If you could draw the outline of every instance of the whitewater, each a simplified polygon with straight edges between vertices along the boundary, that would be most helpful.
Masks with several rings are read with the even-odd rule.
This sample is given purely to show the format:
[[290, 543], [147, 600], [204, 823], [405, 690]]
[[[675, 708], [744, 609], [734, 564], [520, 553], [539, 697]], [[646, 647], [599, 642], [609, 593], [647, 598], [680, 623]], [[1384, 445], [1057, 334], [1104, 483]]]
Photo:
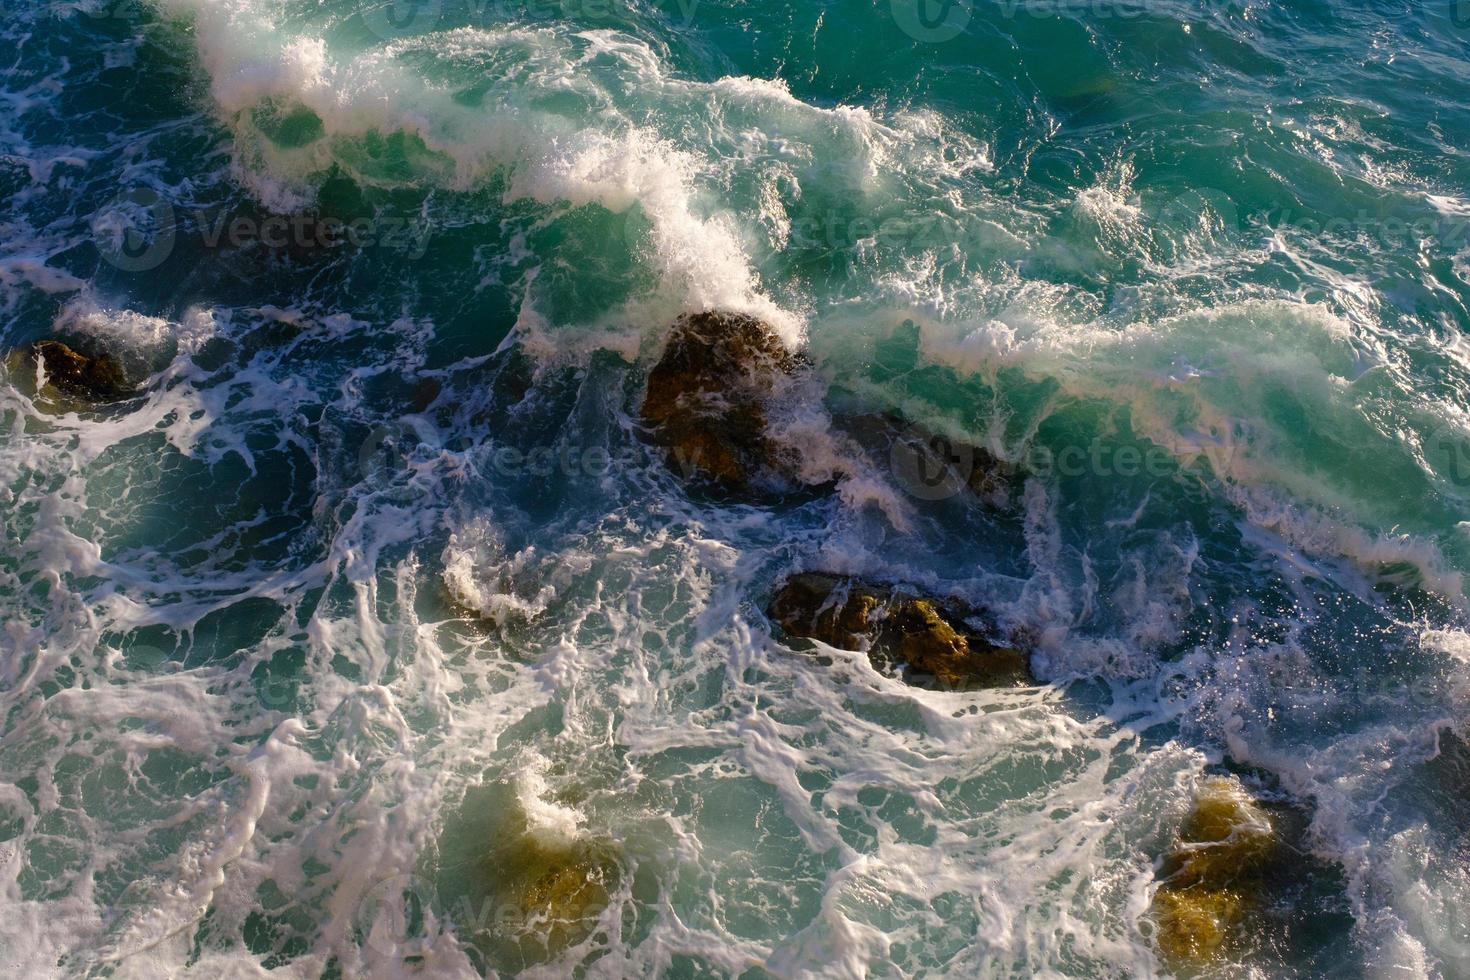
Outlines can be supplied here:
[[[1470, 10], [1404, 0], [563, 0], [11, 0], [0, 27], [0, 972], [18, 977], [1470, 977], [1470, 970], [1470, 250]], [[769, 497], [707, 493], [651, 444], [639, 413], [650, 374], [681, 316], [711, 309], [758, 318], [807, 372], [770, 425], [798, 454], [802, 492]], [[971, 604], [1030, 657], [1027, 684], [958, 689], [922, 684], [860, 652], [795, 641], [769, 613], [779, 583], [806, 570], [889, 583]], [[1284, 881], [1227, 954], [1185, 967], [1162, 951], [1157, 898], [1193, 807], [1223, 775], [1272, 816]], [[849, 435], [845, 420], [880, 417], [1001, 474], [984, 495], [934, 488]], [[108, 405], [57, 397], [27, 346], [51, 338], [113, 358], [134, 389]]]

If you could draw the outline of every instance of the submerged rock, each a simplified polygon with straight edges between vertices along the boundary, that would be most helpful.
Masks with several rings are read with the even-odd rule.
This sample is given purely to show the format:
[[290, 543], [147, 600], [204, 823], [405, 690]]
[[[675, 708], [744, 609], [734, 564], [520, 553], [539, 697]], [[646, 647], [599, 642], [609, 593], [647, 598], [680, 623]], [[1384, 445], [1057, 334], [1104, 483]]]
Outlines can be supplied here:
[[927, 599], [897, 588], [823, 573], [801, 573], [788, 577], [777, 590], [770, 607], [770, 615], [789, 635], [817, 640], [839, 648], [867, 652], [877, 663], [896, 662], [906, 663], [914, 674], [932, 678], [943, 687], [1002, 686], [1031, 683], [1027, 656], [1020, 651], [995, 644], [969, 624], [983, 618], [979, 612], [951, 599]]
[[550, 845], [530, 835], [497, 853], [493, 869], [506, 882], [516, 914], [509, 926], [525, 940], [541, 945], [552, 955], [587, 938], [610, 899], [618, 880], [618, 866], [610, 847], [592, 842], [571, 841]]
[[[556, 815], [573, 813], [562, 799], [542, 797], [546, 787], [516, 782], [493, 782], [469, 791], [462, 807], [448, 818], [438, 848], [444, 856], [470, 856], [443, 862], [435, 885], [439, 903], [471, 940], [477, 955], [484, 958], [485, 972], [513, 976], [535, 965], [547, 963], [594, 935], [623, 878], [620, 844], [561, 824]], [[549, 810], [554, 819], [531, 818], [527, 807]]]
[[79, 353], [66, 344], [56, 340], [41, 340], [12, 355], [11, 370], [24, 377], [32, 377], [38, 361], [44, 371], [45, 383], [39, 394], [51, 389], [64, 396], [95, 404], [118, 401], [134, 393], [134, 387], [128, 383], [123, 367], [117, 358], [107, 354], [91, 357]]
[[1261, 905], [1264, 876], [1277, 852], [1278, 840], [1272, 820], [1235, 779], [1216, 776], [1205, 781], [1172, 849], [1166, 854], [1153, 904], [1159, 949], [1171, 960], [1182, 963], [1207, 961], [1231, 943], [1249, 911]]
[[705, 312], [683, 316], [676, 322], [659, 361], [650, 373], [640, 414], [653, 442], [664, 448], [671, 468], [722, 490], [743, 491], [758, 487], [789, 487], [795, 467], [767, 432], [769, 401], [783, 381], [791, 377], [803, 363], [768, 326], [752, 316], [732, 313]]

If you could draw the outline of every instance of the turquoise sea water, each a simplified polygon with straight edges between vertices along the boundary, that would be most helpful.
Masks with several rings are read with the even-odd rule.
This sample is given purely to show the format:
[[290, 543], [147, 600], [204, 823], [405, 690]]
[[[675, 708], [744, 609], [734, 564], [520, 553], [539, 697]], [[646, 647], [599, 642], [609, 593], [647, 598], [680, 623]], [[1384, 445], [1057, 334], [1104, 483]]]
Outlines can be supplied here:
[[[564, 0], [14, 0], [0, 16], [0, 339], [7, 350], [53, 334], [115, 352], [146, 387], [138, 398], [94, 412], [39, 404], [15, 362], [0, 379], [0, 970], [11, 976], [1131, 976], [1168, 974], [1151, 941], [1154, 872], [1207, 772], [1231, 772], [1294, 817], [1310, 894], [1268, 913], [1253, 940], [1215, 968], [1218, 976], [1470, 977], [1470, 754], [1459, 739], [1470, 713], [1470, 7], [1447, 0], [846, 0]], [[824, 495], [743, 504], [689, 491], [637, 436], [642, 380], [681, 311], [754, 311], [809, 354], [821, 385], [784, 431], [819, 477], [844, 453], [832, 416], [890, 412], [1014, 464], [1004, 502], [933, 497], [875, 458]], [[847, 571], [965, 597], [1035, 644], [1035, 689], [927, 691], [851, 658], [793, 652], [763, 614], [773, 583], [796, 568]], [[502, 897], [526, 841], [606, 854], [608, 901], [587, 934], [547, 945]]]

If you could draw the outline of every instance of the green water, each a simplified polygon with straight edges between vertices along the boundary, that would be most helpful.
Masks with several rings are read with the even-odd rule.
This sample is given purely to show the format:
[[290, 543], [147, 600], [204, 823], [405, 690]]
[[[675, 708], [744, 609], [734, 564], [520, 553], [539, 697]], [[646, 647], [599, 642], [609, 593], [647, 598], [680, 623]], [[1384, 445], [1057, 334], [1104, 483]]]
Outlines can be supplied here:
[[[48, 404], [16, 361], [0, 386], [0, 700], [0, 963], [17, 976], [152, 976], [1135, 976], [1173, 973], [1152, 941], [1154, 874], [1206, 773], [1230, 771], [1275, 806], [1302, 866], [1289, 894], [1217, 968], [1222, 975], [1459, 977], [1470, 973], [1463, 797], [1470, 508], [1470, 103], [1470, 18], [1454, 3], [1078, 0], [489, 4], [273, 0], [25, 1], [6, 13], [0, 108], [0, 293], [7, 350], [50, 335], [119, 357], [144, 393], [96, 412]], [[637, 432], [643, 381], [676, 317], [705, 308], [753, 312], [812, 360], [814, 382], [786, 431], [807, 467], [839, 476], [832, 491], [749, 503], [691, 491]], [[773, 586], [792, 569], [838, 570], [968, 599], [1030, 645], [1038, 687], [1004, 691], [925, 691], [859, 657], [794, 651], [764, 613]], [[841, 420], [881, 413], [990, 453], [1010, 473], [997, 500], [927, 496], [887, 459], [844, 442]], [[561, 931], [535, 919], [535, 901], [552, 892], [582, 911]]]

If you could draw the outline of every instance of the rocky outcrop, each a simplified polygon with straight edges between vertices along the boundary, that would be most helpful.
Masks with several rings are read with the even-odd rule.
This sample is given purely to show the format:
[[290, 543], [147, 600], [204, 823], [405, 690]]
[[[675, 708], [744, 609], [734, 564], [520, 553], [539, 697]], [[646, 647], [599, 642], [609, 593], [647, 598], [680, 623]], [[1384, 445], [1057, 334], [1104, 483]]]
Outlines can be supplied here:
[[768, 326], [753, 317], [736, 313], [706, 312], [681, 317], [674, 326], [660, 359], [650, 373], [640, 415], [652, 441], [663, 448], [673, 470], [725, 492], [762, 488], [790, 488], [795, 467], [769, 435], [767, 427], [770, 401], [778, 388], [802, 366], [802, 360], [790, 351]]
[[45, 394], [48, 388], [65, 397], [92, 404], [101, 404], [120, 400], [134, 393], [134, 387], [128, 383], [123, 367], [116, 358], [106, 354], [90, 357], [78, 352], [66, 344], [56, 340], [40, 340], [11, 355], [11, 371], [22, 377], [33, 377], [38, 361], [44, 371], [45, 385], [38, 394]]
[[1202, 783], [1194, 805], [1160, 871], [1161, 882], [1152, 904], [1159, 948], [1170, 961], [1183, 964], [1206, 962], [1232, 943], [1250, 911], [1261, 904], [1264, 877], [1277, 853], [1278, 840], [1271, 817], [1256, 803], [1236, 779], [1215, 776]]
[[929, 679], [943, 687], [1004, 686], [1030, 683], [1028, 658], [1020, 651], [993, 643], [971, 624], [985, 620], [981, 612], [951, 599], [928, 599], [902, 589], [824, 573], [803, 573], [790, 576], [778, 587], [770, 606], [770, 616], [790, 636], [814, 639], [839, 648], [867, 652], [877, 664], [906, 663], [914, 680]]
[[663, 448], [670, 468], [686, 478], [719, 491], [744, 494], [761, 490], [785, 493], [809, 487], [827, 488], [868, 472], [881, 473], [913, 500], [936, 501], [964, 494], [997, 504], [1007, 500], [1007, 467], [986, 450], [948, 438], [892, 414], [849, 414], [816, 426], [799, 411], [778, 417], [781, 438], [773, 437], [772, 413], [804, 404], [800, 400], [808, 364], [802, 355], [790, 351], [766, 323], [745, 314], [710, 311], [682, 316], [672, 329], [660, 358], [649, 375], [639, 415], [651, 441]]

